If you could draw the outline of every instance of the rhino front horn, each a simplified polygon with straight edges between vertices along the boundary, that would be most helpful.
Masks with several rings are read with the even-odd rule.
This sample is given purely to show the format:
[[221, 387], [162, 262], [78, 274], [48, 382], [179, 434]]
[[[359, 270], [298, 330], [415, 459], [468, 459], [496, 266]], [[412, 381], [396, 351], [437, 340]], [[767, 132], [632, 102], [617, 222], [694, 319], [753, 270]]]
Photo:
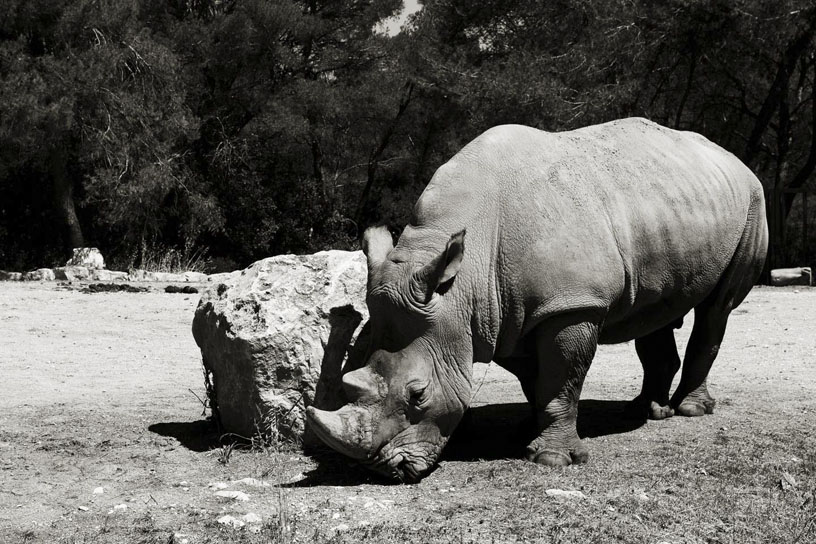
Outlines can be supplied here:
[[325, 411], [310, 406], [306, 410], [307, 418], [312, 428], [322, 441], [334, 449], [352, 458], [360, 460], [366, 459], [372, 454], [371, 435], [371, 425], [366, 423], [365, 415], [360, 408], [347, 405], [334, 412]]

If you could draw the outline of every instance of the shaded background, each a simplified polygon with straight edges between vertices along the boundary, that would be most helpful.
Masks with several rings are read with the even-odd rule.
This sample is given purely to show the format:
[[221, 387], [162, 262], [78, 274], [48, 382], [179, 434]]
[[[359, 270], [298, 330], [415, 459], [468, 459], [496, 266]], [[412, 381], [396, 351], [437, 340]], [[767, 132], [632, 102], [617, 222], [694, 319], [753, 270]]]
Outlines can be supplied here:
[[98, 246], [112, 268], [138, 267], [171, 251], [185, 265], [216, 271], [242, 267], [259, 258], [281, 253], [354, 248], [364, 227], [381, 221], [399, 228], [408, 221], [413, 204], [436, 168], [482, 131], [500, 123], [520, 123], [555, 132], [628, 116], [643, 116], [670, 127], [699, 132], [736, 154], [757, 173], [767, 190], [772, 229], [773, 266], [813, 265], [816, 252], [814, 196], [804, 205], [816, 171], [816, 5], [803, 0], [559, 0], [529, 3], [517, 0], [335, 1], [305, 0], [0, 0], [0, 133], [0, 269], [19, 270], [64, 263], [72, 247]]

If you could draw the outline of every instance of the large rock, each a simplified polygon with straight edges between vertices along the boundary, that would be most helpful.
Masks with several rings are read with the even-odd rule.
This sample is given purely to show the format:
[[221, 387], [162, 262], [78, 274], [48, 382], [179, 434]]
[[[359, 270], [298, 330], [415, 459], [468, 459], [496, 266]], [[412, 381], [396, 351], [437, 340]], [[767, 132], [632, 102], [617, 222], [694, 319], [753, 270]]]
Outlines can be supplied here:
[[320, 443], [305, 427], [304, 407], [311, 405], [332, 410], [344, 404], [340, 381], [342, 372], [362, 366], [366, 339], [358, 339], [368, 318], [365, 302], [366, 262], [362, 252], [327, 251], [305, 256], [284, 255], [258, 261], [244, 271], [223, 276], [202, 295], [193, 322], [193, 335], [201, 350], [205, 370], [211, 377], [210, 401], [225, 431], [249, 437], [259, 432], [301, 440], [307, 445]]
[[55, 280], [55, 274], [53, 270], [48, 268], [42, 268], [27, 272], [22, 275], [22, 281], [51, 281]]
[[4, 271], [0, 270], [0, 281], [21, 281], [23, 274], [19, 272], [12, 272]]
[[780, 286], [797, 285], [808, 286], [812, 285], [812, 272], [810, 267], [799, 267], [795, 268], [791, 268], [775, 269], [771, 271], [771, 285], [776, 286]]
[[57, 280], [78, 281], [83, 281], [88, 279], [91, 275], [91, 271], [89, 268], [82, 266], [68, 266], [64, 267], [59, 267], [54, 269], [55, 277]]
[[83, 267], [91, 269], [103, 269], [105, 266], [103, 257], [97, 248], [74, 248], [72, 258], [66, 262], [66, 267]]

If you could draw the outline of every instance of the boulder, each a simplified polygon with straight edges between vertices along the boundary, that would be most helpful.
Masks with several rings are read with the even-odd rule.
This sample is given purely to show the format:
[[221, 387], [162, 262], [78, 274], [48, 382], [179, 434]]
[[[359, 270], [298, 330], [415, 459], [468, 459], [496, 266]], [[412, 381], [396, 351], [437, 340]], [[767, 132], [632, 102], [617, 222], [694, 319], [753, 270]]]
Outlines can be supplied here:
[[791, 285], [804, 286], [808, 286], [812, 285], [812, 272], [810, 267], [798, 267], [792, 268], [775, 269], [771, 271], [771, 285], [776, 286], [786, 286]]
[[185, 282], [191, 282], [202, 283], [208, 281], [208, 275], [204, 273], [198, 272], [184, 272], [183, 277]]
[[91, 275], [91, 271], [88, 267], [74, 266], [58, 267], [54, 269], [55, 278], [58, 280], [75, 281], [80, 281], [87, 280]]
[[101, 254], [97, 248], [74, 248], [72, 258], [66, 262], [66, 267], [70, 267], [74, 266], [85, 267], [91, 269], [101, 269], [105, 268], [104, 260]]
[[19, 272], [9, 272], [0, 270], [0, 281], [21, 281], [23, 274]]
[[141, 281], [152, 282], [157, 281], [156, 277], [156, 273], [140, 269], [133, 269], [128, 274], [128, 281]]
[[341, 386], [342, 373], [362, 366], [367, 336], [368, 311], [365, 302], [367, 267], [363, 252], [327, 251], [305, 256], [286, 255], [260, 260], [241, 272], [222, 276], [222, 281], [209, 287], [200, 300], [192, 325], [194, 338], [201, 349], [211, 406], [225, 431], [248, 437], [259, 433], [302, 441], [304, 445], [318, 444], [319, 440], [305, 426], [304, 407], [312, 405], [332, 411], [345, 403]]
[[27, 272], [22, 275], [23, 281], [51, 281], [55, 280], [55, 274], [53, 270], [48, 268], [41, 268], [36, 270]]
[[128, 280], [128, 273], [120, 271], [113, 271], [98, 269], [94, 269], [96, 270], [92, 270], [90, 276], [93, 281], [124, 281]]

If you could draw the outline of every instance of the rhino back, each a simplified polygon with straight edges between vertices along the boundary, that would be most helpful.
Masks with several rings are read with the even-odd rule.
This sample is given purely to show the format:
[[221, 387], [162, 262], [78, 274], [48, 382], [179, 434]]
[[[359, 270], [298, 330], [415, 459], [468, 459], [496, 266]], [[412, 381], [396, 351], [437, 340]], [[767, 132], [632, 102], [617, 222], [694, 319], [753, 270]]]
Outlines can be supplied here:
[[641, 333], [643, 328], [668, 323], [687, 312], [712, 290], [730, 262], [744, 230], [752, 201], [762, 200], [762, 187], [753, 174], [734, 156], [697, 134], [670, 130], [642, 119], [628, 119], [563, 133], [550, 133], [515, 125], [497, 127], [484, 133], [438, 170], [414, 208], [414, 219], [397, 246], [404, 251], [437, 251], [447, 235], [467, 227], [466, 286], [490, 325], [484, 328], [496, 346], [512, 346], [524, 334], [549, 315], [584, 308], [604, 311], [607, 341], [621, 341]]

